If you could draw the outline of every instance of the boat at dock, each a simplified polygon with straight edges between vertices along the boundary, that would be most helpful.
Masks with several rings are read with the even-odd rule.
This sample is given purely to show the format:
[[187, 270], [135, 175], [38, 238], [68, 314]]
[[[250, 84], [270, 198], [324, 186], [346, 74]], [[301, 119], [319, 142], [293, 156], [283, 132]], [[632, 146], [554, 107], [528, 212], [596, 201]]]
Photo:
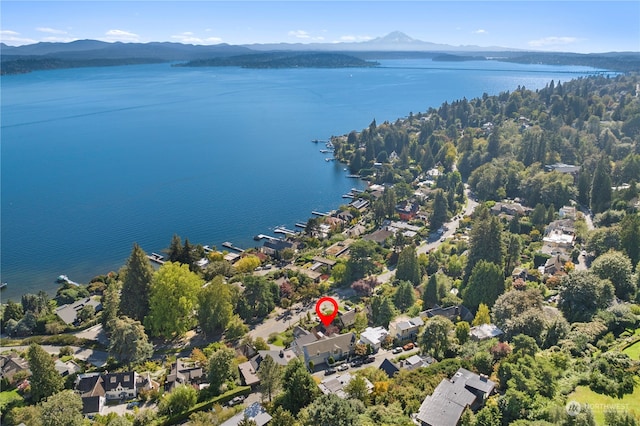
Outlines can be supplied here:
[[151, 261], [158, 264], [162, 265], [165, 263], [164, 258], [162, 255], [156, 253], [152, 253], [149, 255], [147, 255], [147, 258]]
[[273, 232], [276, 233], [278, 233], [286, 235], [292, 235], [290, 236], [296, 235], [296, 232], [292, 230], [290, 230], [284, 227], [276, 227]]
[[80, 286], [80, 284], [73, 281], [69, 279], [67, 275], [61, 274], [63, 275], [59, 275], [55, 281], [55, 283], [60, 284], [70, 284], [76, 286]]
[[227, 242], [222, 243], [222, 246], [231, 250], [237, 251], [240, 252], [244, 252], [244, 249], [242, 249], [233, 245], [232, 243], [227, 241]]
[[0, 284], [0, 290], [5, 288], [9, 285], [8, 284], [7, 282], [3, 282], [1, 283]]

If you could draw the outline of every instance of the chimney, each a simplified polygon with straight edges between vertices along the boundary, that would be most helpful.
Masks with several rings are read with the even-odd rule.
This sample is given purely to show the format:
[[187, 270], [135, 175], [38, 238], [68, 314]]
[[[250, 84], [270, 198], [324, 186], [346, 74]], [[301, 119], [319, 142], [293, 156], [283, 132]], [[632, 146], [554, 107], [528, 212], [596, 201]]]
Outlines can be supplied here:
[[480, 376], [480, 380], [483, 382], [487, 382], [488, 378], [489, 377], [485, 374], [481, 374]]

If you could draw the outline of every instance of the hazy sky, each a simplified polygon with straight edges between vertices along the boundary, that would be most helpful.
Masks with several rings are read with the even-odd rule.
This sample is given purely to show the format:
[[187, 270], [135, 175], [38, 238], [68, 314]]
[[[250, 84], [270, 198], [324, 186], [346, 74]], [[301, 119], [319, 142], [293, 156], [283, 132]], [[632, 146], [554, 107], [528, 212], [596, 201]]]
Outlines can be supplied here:
[[80, 39], [133, 42], [168, 41], [198, 44], [243, 44], [281, 42], [294, 43], [362, 41], [382, 36], [396, 30], [423, 41], [456, 45], [498, 46], [525, 49], [581, 52], [640, 51], [640, 1], [455, 1], [438, 2], [432, 1], [212, 1], [19, 1], [3, 0], [0, 4], [1, 40], [10, 45], [30, 44], [41, 41], [70, 41]]

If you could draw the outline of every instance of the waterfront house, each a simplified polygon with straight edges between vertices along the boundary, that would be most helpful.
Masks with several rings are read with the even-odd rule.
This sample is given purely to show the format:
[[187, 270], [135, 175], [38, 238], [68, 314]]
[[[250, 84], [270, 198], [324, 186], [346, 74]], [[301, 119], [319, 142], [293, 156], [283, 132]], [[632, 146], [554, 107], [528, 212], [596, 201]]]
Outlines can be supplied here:
[[294, 247], [293, 243], [284, 240], [274, 239], [267, 239], [264, 243], [262, 249], [263, 253], [278, 259], [282, 256], [282, 251], [286, 249], [293, 249]]
[[84, 298], [71, 304], [67, 304], [57, 308], [56, 310], [56, 314], [65, 324], [70, 325], [77, 323], [77, 314], [83, 307], [87, 306], [93, 306], [96, 312], [100, 311], [103, 308], [99, 300], [90, 298]]
[[416, 417], [417, 424], [421, 426], [457, 426], [464, 411], [467, 407], [475, 411], [482, 407], [486, 399], [495, 390], [495, 383], [483, 375], [479, 375], [461, 367], [450, 380], [443, 379], [431, 395], [427, 396], [421, 405]]

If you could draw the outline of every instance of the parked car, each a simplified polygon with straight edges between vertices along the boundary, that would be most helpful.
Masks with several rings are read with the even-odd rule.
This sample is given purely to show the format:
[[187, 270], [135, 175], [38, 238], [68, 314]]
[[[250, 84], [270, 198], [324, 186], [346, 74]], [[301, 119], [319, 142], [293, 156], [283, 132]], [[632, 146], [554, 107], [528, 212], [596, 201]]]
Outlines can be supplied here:
[[403, 350], [406, 351], [412, 350], [414, 348], [414, 344], [411, 342], [409, 343], [408, 343], [403, 346]]
[[398, 354], [402, 352], [403, 350], [403, 348], [401, 347], [395, 347], [392, 351], [393, 354]]
[[232, 407], [233, 406], [240, 404], [245, 400], [246, 396], [236, 396], [228, 402], [228, 406]]
[[131, 409], [130, 410], [140, 406], [140, 402], [138, 401], [131, 401], [133, 402], [129, 402], [126, 407], [127, 409]]
[[341, 365], [337, 367], [337, 371], [344, 371], [348, 369], [349, 367], [349, 365], [345, 363], [346, 364], [341, 364]]
[[363, 362], [366, 364], [373, 363], [375, 361], [375, 357], [371, 356], [370, 356], [366, 358]]
[[357, 367], [362, 365], [363, 363], [364, 362], [360, 359], [357, 359], [351, 362], [351, 367]]
[[335, 374], [337, 370], [334, 368], [329, 368], [324, 371], [324, 375], [326, 376], [330, 375]]

